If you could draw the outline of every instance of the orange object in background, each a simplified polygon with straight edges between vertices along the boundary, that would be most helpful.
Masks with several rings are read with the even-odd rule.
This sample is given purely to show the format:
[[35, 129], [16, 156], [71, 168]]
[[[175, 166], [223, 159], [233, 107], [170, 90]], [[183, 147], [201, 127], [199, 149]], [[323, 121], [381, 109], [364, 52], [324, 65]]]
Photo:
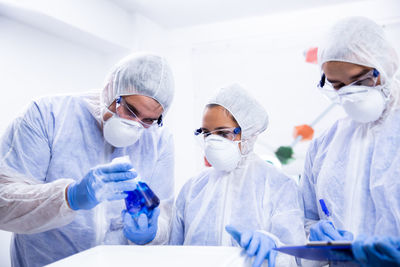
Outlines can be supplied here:
[[316, 64], [317, 64], [317, 59], [318, 47], [311, 47], [313, 48], [309, 48], [305, 53], [305, 61], [309, 63]]
[[293, 136], [294, 134], [294, 138], [297, 138], [298, 136], [302, 136], [302, 140], [300, 141], [310, 140], [313, 138], [314, 130], [311, 126], [307, 125], [298, 125], [300, 126], [295, 126]]
[[212, 166], [207, 160], [205, 156], [204, 157], [204, 163], [206, 167], [212, 167]]

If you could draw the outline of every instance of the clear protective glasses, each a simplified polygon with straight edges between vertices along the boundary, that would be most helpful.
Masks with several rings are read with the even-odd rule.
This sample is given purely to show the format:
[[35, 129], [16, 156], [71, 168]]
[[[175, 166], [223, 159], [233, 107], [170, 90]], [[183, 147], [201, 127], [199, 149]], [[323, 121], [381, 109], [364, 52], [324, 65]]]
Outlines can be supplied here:
[[143, 125], [144, 128], [149, 128], [155, 126], [155, 125], [162, 126], [162, 115], [157, 119], [153, 119], [149, 118], [141, 119], [135, 114], [134, 110], [136, 110], [132, 105], [128, 104], [122, 96], [118, 96], [116, 99], [116, 114], [120, 117], [124, 119], [126, 119], [136, 121]]
[[381, 87], [376, 86], [380, 72], [376, 69], [372, 69], [355, 81], [347, 85], [341, 86], [334, 85], [327, 80], [325, 74], [322, 74], [321, 80], [318, 85], [319, 90], [324, 94], [327, 98], [336, 103], [341, 103], [346, 100], [349, 101], [357, 101], [359, 97], [363, 94], [367, 93], [370, 89], [377, 89], [383, 92]]
[[220, 136], [229, 140], [234, 141], [234, 140], [241, 131], [241, 128], [239, 127], [233, 127], [231, 128], [222, 128], [216, 129], [212, 131], [206, 131], [205, 129], [201, 128], [195, 130], [194, 134], [195, 136], [199, 136], [203, 135], [203, 140], [212, 134]]

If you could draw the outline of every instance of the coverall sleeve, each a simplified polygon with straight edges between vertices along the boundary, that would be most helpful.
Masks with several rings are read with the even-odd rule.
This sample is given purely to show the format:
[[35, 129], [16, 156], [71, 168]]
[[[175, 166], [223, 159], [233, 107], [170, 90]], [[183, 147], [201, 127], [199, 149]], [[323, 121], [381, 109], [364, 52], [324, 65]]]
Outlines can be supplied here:
[[43, 113], [40, 109], [38, 104], [34, 102], [23, 115], [15, 120], [6, 131], [1, 140], [0, 185], [0, 229], [17, 233], [24, 233], [28, 234], [41, 232], [66, 225], [72, 221], [75, 215], [74, 211], [68, 207], [65, 196], [66, 187], [74, 180], [70, 179], [62, 179], [49, 183], [45, 183], [45, 179], [51, 155], [51, 148], [48, 131], [45, 125], [50, 125], [52, 120], [47, 120], [50, 116]]
[[[275, 195], [272, 214], [268, 231], [270, 237], [274, 239], [277, 246], [288, 245], [298, 245], [305, 244], [306, 240], [304, 228], [304, 216], [303, 205], [300, 191], [295, 181], [288, 177], [288, 181], [281, 185], [278, 191]], [[276, 260], [276, 266], [297, 266], [295, 258], [289, 255], [278, 253]]]
[[184, 244], [185, 236], [185, 227], [184, 214], [186, 203], [187, 192], [190, 187], [191, 183], [190, 179], [182, 188], [176, 201], [173, 211], [172, 222], [170, 238], [169, 244], [172, 245], [182, 245]]
[[312, 169], [314, 157], [318, 146], [315, 139], [310, 145], [309, 149], [307, 153], [304, 167], [304, 171], [300, 181], [300, 190], [301, 190], [304, 207], [305, 221], [305, 226], [306, 236], [309, 237], [310, 227], [319, 220], [318, 210], [316, 198], [315, 185], [315, 181]]

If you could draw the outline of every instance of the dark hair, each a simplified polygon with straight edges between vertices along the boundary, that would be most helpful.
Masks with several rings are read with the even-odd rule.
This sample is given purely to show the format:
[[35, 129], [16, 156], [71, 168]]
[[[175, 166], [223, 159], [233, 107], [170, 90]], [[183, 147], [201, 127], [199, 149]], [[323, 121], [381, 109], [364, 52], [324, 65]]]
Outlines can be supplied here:
[[239, 126], [240, 126], [239, 124], [234, 117], [232, 113], [231, 115], [231, 112], [230, 112], [225, 108], [222, 106], [218, 104], [210, 103], [212, 104], [207, 104], [205, 108], [211, 108], [218, 107], [222, 107], [224, 111], [226, 114], [227, 115]]

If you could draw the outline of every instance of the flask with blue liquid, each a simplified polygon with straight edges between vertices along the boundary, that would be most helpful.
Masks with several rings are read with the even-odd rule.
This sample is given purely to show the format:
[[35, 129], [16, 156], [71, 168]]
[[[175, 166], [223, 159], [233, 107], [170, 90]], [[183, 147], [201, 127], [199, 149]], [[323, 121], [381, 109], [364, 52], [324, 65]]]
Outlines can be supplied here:
[[[151, 217], [153, 209], [160, 205], [160, 201], [157, 196], [150, 188], [145, 182], [141, 181], [140, 177], [136, 177], [134, 180], [137, 185], [136, 189], [132, 191], [123, 191], [128, 195], [125, 199], [125, 203], [127, 211], [131, 214], [135, 216], [139, 216], [140, 214], [145, 213], [149, 217]], [[117, 162], [121, 163], [126, 162], [130, 162], [129, 156], [121, 156], [123, 157], [114, 158], [111, 162]]]
[[160, 205], [160, 200], [156, 195], [145, 182], [139, 181], [137, 183], [137, 188], [133, 191], [124, 191], [129, 195], [125, 199], [126, 208], [129, 213], [138, 216], [144, 212], [148, 217], [151, 217], [153, 209]]

